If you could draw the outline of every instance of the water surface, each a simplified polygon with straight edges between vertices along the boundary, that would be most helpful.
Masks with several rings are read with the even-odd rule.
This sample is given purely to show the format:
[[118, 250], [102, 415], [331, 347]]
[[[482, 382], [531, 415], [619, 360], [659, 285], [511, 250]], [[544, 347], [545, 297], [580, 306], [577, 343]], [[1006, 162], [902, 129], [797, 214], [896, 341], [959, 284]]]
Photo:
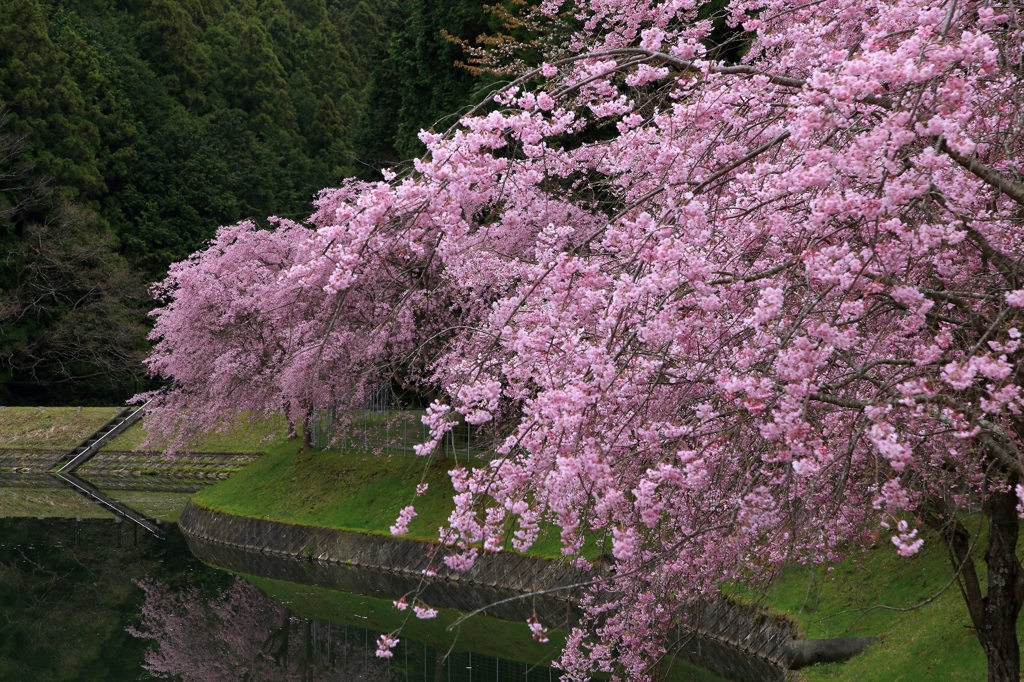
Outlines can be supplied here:
[[[166, 539], [160, 540], [127, 523], [111, 519], [7, 518], [0, 521], [0, 680], [90, 680], [115, 682], [167, 678], [208, 681], [347, 680], [386, 680], [413, 682], [492, 680], [535, 682], [558, 679], [551, 667], [476, 652], [471, 639], [437, 627], [433, 633], [420, 627], [431, 643], [403, 636], [390, 661], [375, 657], [378, 631], [358, 625], [374, 617], [360, 614], [360, 604], [379, 612], [381, 606], [367, 597], [334, 593], [333, 601], [307, 586], [268, 580], [261, 586], [279, 594], [276, 600], [247, 580], [196, 560], [175, 525], [165, 524]], [[307, 617], [310, 610], [318, 610], [332, 619]]]

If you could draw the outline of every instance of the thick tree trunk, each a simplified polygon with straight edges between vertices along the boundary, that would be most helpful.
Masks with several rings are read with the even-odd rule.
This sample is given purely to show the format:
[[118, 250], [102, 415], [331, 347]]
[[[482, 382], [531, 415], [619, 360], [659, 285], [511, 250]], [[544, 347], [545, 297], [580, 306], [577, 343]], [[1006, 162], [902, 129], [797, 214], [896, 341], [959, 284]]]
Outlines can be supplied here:
[[1017, 499], [1012, 483], [1008, 492], [990, 493], [984, 510], [989, 520], [989, 535], [986, 559], [988, 570], [988, 591], [982, 603], [982, 622], [975, 622], [979, 639], [988, 659], [988, 682], [1018, 682], [1020, 678], [1020, 655], [1016, 626], [1024, 598], [1024, 572], [1016, 554], [1019, 526], [1016, 510]]
[[303, 421], [302, 443], [301, 447], [302, 451], [308, 451], [312, 446], [312, 438], [314, 411], [311, 409], [306, 412]]
[[986, 555], [988, 592], [983, 596], [974, 562], [970, 554], [972, 536], [957, 517], [941, 500], [933, 502], [934, 515], [926, 515], [926, 522], [941, 535], [947, 546], [954, 569], [959, 571], [959, 584], [978, 638], [987, 658], [989, 682], [1020, 682], [1020, 653], [1015, 625], [1024, 601], [1024, 571], [1016, 555], [1019, 528], [1016, 510], [1017, 498], [1014, 489], [1018, 479], [1015, 475], [1010, 477], [1009, 490], [1004, 492], [989, 491], [983, 510], [989, 522], [989, 534]]

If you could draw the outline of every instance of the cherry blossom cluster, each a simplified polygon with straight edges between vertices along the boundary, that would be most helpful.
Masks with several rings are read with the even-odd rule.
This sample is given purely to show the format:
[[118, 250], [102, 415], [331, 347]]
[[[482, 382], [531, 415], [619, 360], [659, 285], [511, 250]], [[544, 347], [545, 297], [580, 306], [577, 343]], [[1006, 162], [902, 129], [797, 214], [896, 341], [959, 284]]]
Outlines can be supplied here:
[[375, 653], [376, 657], [387, 659], [393, 656], [392, 650], [399, 642], [399, 638], [386, 634], [381, 634], [378, 639], [378, 647]]
[[[456, 507], [441, 534], [449, 568], [468, 570], [482, 553], [528, 549], [547, 527], [557, 528], [566, 557], [581, 566], [587, 542], [602, 546], [604, 583], [594, 588], [586, 622], [570, 635], [562, 661], [570, 681], [601, 671], [644, 680], [686, 605], [732, 581], [756, 581], [790, 561], [832, 562], [885, 523], [900, 555], [913, 555], [922, 545], [917, 526], [1016, 490], [1024, 478], [1020, 337], [1024, 326], [1024, 210], [1020, 10], [984, 0], [732, 0], [723, 17], [739, 53], [717, 50], [721, 30], [690, 1], [578, 0], [568, 40], [445, 133], [421, 133], [428, 152], [405, 175], [323, 191], [308, 226], [283, 222], [271, 233], [245, 225], [222, 229], [210, 248], [174, 268], [160, 292], [169, 303], [156, 313], [154, 371], [176, 381], [159, 419], [205, 429], [239, 410], [266, 411], [330, 400], [343, 405], [383, 376], [436, 398], [424, 420], [431, 435], [417, 452], [429, 456], [459, 419], [479, 426], [493, 437], [495, 456], [485, 467], [452, 471]], [[557, 21], [563, 5], [545, 2], [537, 10]], [[392, 531], [405, 532], [415, 509], [406, 507]]]
[[395, 524], [390, 527], [390, 530], [393, 535], [401, 535], [408, 532], [408, 524], [417, 514], [413, 506], [410, 505], [403, 508]]

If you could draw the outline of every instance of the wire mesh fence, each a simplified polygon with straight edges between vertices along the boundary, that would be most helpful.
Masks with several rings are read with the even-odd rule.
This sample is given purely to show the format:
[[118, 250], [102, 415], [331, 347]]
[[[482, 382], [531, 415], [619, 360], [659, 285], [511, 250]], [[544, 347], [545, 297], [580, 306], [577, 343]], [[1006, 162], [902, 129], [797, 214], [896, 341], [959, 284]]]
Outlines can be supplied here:
[[[424, 409], [412, 409], [401, 404], [388, 387], [378, 387], [368, 392], [364, 410], [342, 410], [332, 406], [315, 408], [312, 419], [311, 440], [315, 448], [375, 454], [383, 456], [416, 457], [416, 446], [428, 442], [429, 432], [422, 419], [426, 413]], [[437, 446], [437, 456], [469, 464], [479, 463], [486, 459], [491, 451], [491, 444], [482, 430], [460, 419]]]

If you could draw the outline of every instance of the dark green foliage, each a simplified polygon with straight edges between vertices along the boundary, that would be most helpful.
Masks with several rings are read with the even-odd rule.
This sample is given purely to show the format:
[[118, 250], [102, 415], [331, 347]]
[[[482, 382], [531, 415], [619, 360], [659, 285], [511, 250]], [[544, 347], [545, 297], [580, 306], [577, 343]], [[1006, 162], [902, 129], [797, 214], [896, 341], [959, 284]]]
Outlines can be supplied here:
[[[11, 182], [0, 178], [0, 243], [7, 257], [0, 265], [0, 380], [0, 402], [8, 404], [118, 402], [142, 387], [146, 297], [142, 283], [162, 279], [169, 265], [202, 247], [219, 225], [277, 216], [301, 220], [311, 213], [314, 193], [351, 175], [379, 178], [375, 170], [423, 152], [416, 133], [468, 105], [482, 83], [454, 62], [463, 59], [461, 48], [443, 37], [442, 31], [470, 40], [488, 29], [482, 0], [395, 0], [383, 5], [357, 0], [6, 0], [0, 4], [0, 103], [7, 115], [2, 133], [21, 153], [0, 163]], [[26, 304], [42, 273], [62, 258], [67, 266], [44, 304]], [[63, 341], [77, 338], [74, 349]]]
[[119, 682], [157, 679], [141, 670], [148, 642], [131, 635], [126, 628], [136, 624], [145, 594], [132, 581], [150, 578], [168, 583], [174, 589], [195, 587], [208, 596], [232, 584], [230, 575], [208, 567], [195, 560], [177, 529], [169, 527], [168, 540], [160, 541], [128, 524], [111, 520], [9, 519], [0, 521], [0, 614], [0, 680]]
[[[141, 388], [148, 299], [143, 282], [161, 279], [169, 265], [202, 247], [219, 225], [274, 215], [302, 220], [311, 213], [314, 193], [356, 171], [351, 132], [357, 126], [374, 57], [385, 28], [376, 11], [359, 0], [8, 0], [0, 4], [0, 102], [5, 112], [0, 185], [0, 243], [6, 256], [0, 264], [0, 402], [7, 404], [119, 402]], [[55, 267], [60, 274], [44, 296], [32, 298]]]
[[454, 64], [465, 59], [462, 48], [442, 36], [442, 29], [453, 36], [471, 41], [488, 30], [488, 17], [480, 0], [395, 0], [389, 7], [387, 17], [388, 39], [373, 70], [367, 104], [355, 141], [360, 158], [368, 168], [378, 169], [424, 153], [424, 147], [417, 137], [420, 130], [435, 127], [442, 131], [455, 122], [454, 116], [477, 98], [484, 83], [464, 68]]
[[113, 250], [116, 245], [108, 230], [98, 227], [93, 217], [66, 206], [54, 209], [48, 223], [32, 223], [23, 227], [22, 238], [12, 243], [3, 262], [4, 285], [0, 293], [0, 397], [4, 404], [77, 402], [81, 404], [109, 402], [112, 396], [123, 401], [145, 386], [141, 362], [147, 349], [145, 316], [147, 300], [145, 284]]
[[66, 0], [11, 0], [0, 6], [0, 99], [10, 113], [10, 132], [27, 135], [29, 163], [62, 197], [90, 209], [117, 235], [122, 253], [150, 280], [161, 276], [170, 262], [181, 259], [200, 247], [218, 225], [273, 215], [302, 219], [310, 213], [313, 193], [355, 171], [350, 132], [358, 121], [375, 45], [381, 42], [383, 24], [366, 4], [357, 0]]
[[9, 119], [0, 119], [0, 228], [4, 255], [0, 263], [0, 400], [5, 404], [29, 402], [47, 404], [68, 400], [87, 405], [95, 401], [108, 402], [113, 395], [122, 400], [139, 390], [146, 343], [146, 286], [116, 251], [116, 239], [91, 208], [59, 195], [34, 168], [29, 153], [29, 132], [19, 136], [8, 133]]

